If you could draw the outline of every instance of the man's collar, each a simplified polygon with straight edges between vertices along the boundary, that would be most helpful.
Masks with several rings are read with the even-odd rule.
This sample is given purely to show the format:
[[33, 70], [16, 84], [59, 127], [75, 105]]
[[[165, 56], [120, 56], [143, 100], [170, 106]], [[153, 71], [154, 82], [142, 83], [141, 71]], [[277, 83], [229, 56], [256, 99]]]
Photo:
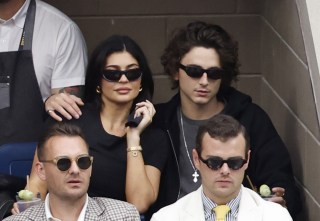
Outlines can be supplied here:
[[45, 199], [45, 210], [46, 220], [57, 220], [59, 219], [55, 219], [52, 215], [50, 208], [49, 201], [49, 196], [50, 194], [48, 193]]
[[[50, 209], [49, 198], [49, 193], [48, 193], [45, 199], [45, 210], [46, 220], [51, 221], [61, 221], [58, 219], [53, 217], [53, 216]], [[78, 221], [84, 221], [85, 219], [85, 215], [88, 204], [89, 198], [87, 194], [86, 195], [86, 200], [84, 205], [82, 209], [78, 218]]]
[[27, 12], [29, 4], [30, 4], [30, 0], [26, 0], [22, 7], [19, 10], [11, 19], [8, 20], [13, 20], [16, 26], [17, 26], [22, 29], [23, 29], [24, 25]]
[[[207, 220], [212, 214], [212, 209], [216, 207], [218, 205], [210, 199], [204, 194], [203, 190], [202, 188], [201, 195], [204, 211], [205, 216], [205, 220]], [[231, 201], [226, 204], [227, 205], [230, 207], [232, 216], [234, 217], [238, 217], [237, 216], [239, 209], [240, 202], [242, 190], [243, 186], [241, 184], [241, 188], [236, 198], [232, 199]]]

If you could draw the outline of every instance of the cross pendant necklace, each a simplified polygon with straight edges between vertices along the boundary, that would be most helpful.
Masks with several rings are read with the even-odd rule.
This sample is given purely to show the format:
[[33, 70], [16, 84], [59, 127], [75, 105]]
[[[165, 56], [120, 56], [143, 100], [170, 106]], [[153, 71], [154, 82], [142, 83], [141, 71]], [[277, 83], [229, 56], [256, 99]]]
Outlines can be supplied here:
[[184, 144], [187, 154], [189, 161], [194, 171], [195, 172], [191, 175], [194, 177], [193, 180], [194, 183], [197, 183], [199, 175], [196, 168], [195, 167], [192, 162], [188, 149], [185, 136], [184, 131], [184, 126], [182, 116], [182, 112], [180, 108], [180, 121], [181, 125], [182, 133]]
[[199, 177], [199, 173], [198, 175], [197, 171], [196, 169], [192, 176], [194, 177], [193, 180], [193, 181], [195, 184], [198, 180], [197, 176], [198, 177]]

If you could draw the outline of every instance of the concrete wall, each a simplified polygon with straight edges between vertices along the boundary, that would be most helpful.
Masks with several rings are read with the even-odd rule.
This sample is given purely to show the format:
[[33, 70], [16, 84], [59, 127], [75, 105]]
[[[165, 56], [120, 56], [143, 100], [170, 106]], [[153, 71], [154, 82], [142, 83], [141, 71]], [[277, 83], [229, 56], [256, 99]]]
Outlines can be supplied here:
[[320, 168], [320, 141], [319, 127], [306, 53], [299, 17], [299, 11], [294, 0], [203, 0], [199, 1], [183, 0], [138, 0], [134, 1], [124, 0], [112, 1], [94, 0], [45, 0], [60, 9], [73, 18], [81, 29], [86, 39], [88, 47], [90, 53], [100, 41], [112, 34], [126, 34], [131, 36], [139, 43], [146, 54], [154, 74], [156, 84], [154, 102], [156, 103], [166, 101], [173, 95], [169, 78], [163, 72], [159, 59], [171, 33], [175, 28], [194, 20], [201, 20], [221, 25], [239, 41], [241, 68], [240, 80], [235, 86], [242, 91], [251, 95], [254, 101], [260, 105], [267, 111], [288, 147], [292, 158], [296, 177], [302, 191], [305, 208], [299, 220], [304, 221], [317, 221], [320, 216], [320, 192], [319, 188], [320, 180], [317, 172]]
[[308, 13], [309, 14], [310, 22], [312, 29], [311, 31], [314, 43], [316, 54], [317, 62], [319, 67], [320, 61], [320, 25], [319, 27], [320, 19], [319, 13], [320, 9], [320, 1], [316, 0], [306, 0]]
[[131, 1], [121, 0], [114, 2], [99, 0], [45, 0], [60, 9], [75, 20], [81, 29], [87, 42], [89, 53], [91, 53], [93, 49], [100, 41], [113, 34], [127, 34], [136, 40], [142, 48], [149, 60], [150, 66], [155, 76], [156, 84], [154, 102], [162, 102], [168, 100], [174, 92], [171, 89], [171, 84], [167, 77], [163, 74], [163, 70], [159, 60], [161, 54], [167, 42], [168, 37], [171, 32], [175, 28], [194, 20], [203, 20], [219, 24], [231, 32], [240, 43], [240, 58], [242, 65], [242, 72], [247, 74], [260, 73], [260, 44], [259, 35], [260, 17], [258, 13], [259, 6], [258, 1], [254, 0], [203, 0], [199, 3], [191, 0], [176, 0], [172, 1], [166, 0], [159, 1], [153, 0], [141, 0]]
[[261, 91], [261, 104], [271, 116], [278, 130], [290, 151], [296, 177], [303, 191], [305, 211], [300, 220], [318, 220], [320, 216], [320, 209], [319, 204], [320, 196], [320, 192], [318, 188], [320, 181], [316, 171], [320, 169], [319, 156], [320, 152], [319, 139], [319, 126], [307, 59], [302, 32], [300, 25], [299, 12], [295, 1], [289, 0], [267, 0], [261, 3], [261, 70], [263, 77]]

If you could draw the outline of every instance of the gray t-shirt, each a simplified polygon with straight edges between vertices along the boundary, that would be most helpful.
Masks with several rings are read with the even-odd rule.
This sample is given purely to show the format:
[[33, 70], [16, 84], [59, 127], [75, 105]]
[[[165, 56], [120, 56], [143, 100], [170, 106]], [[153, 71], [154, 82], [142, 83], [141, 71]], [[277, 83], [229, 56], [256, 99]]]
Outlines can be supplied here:
[[[204, 124], [207, 120], [192, 120], [183, 115], [179, 107], [177, 113], [180, 130], [180, 153], [178, 157], [179, 162], [180, 178], [180, 193], [179, 198], [180, 198], [189, 193], [197, 189], [201, 184], [201, 179], [200, 174], [198, 170], [197, 172], [199, 175], [197, 178], [197, 182], [194, 182], [194, 178], [193, 174], [194, 174], [196, 169], [194, 166], [192, 158], [192, 151], [195, 147], [196, 134], [200, 125]], [[186, 141], [187, 146], [188, 147], [184, 146]], [[185, 136], [185, 142], [183, 136]], [[183, 128], [181, 127], [183, 123]], [[188, 155], [189, 152], [189, 157]]]

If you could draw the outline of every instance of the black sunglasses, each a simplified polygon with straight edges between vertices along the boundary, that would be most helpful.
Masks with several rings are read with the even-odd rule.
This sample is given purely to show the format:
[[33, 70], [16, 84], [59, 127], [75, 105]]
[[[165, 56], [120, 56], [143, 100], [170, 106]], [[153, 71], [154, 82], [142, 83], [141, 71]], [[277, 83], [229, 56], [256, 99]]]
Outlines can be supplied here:
[[199, 159], [204, 163], [211, 169], [213, 170], [217, 170], [221, 168], [225, 162], [226, 164], [227, 162], [228, 167], [233, 170], [237, 170], [243, 167], [243, 165], [248, 161], [245, 159], [240, 158], [242, 157], [233, 157], [229, 158], [226, 160], [224, 160], [220, 157], [209, 157], [208, 159], [204, 160], [199, 153]]
[[136, 68], [137, 69], [131, 69], [123, 71], [119, 70], [114, 70], [104, 69], [102, 72], [102, 77], [106, 80], [112, 82], [118, 82], [121, 78], [124, 74], [129, 81], [134, 81], [138, 79], [142, 76], [142, 72], [140, 69]]
[[[52, 160], [44, 160], [39, 162], [47, 163], [51, 163], [55, 164], [60, 171], [66, 171], [70, 169], [72, 163], [72, 159], [66, 156], [60, 156], [62, 157], [57, 157]], [[79, 155], [75, 160], [77, 165], [80, 169], [85, 170], [89, 168], [92, 165], [93, 161], [93, 157], [88, 155]]]
[[179, 64], [179, 68], [180, 68], [185, 71], [188, 76], [194, 78], [201, 78], [204, 73], [207, 73], [208, 78], [209, 78], [214, 80], [221, 79], [223, 74], [224, 74], [224, 70], [220, 68], [216, 67], [211, 68], [207, 69], [204, 69], [200, 67], [194, 66], [186, 66], [182, 64]]

